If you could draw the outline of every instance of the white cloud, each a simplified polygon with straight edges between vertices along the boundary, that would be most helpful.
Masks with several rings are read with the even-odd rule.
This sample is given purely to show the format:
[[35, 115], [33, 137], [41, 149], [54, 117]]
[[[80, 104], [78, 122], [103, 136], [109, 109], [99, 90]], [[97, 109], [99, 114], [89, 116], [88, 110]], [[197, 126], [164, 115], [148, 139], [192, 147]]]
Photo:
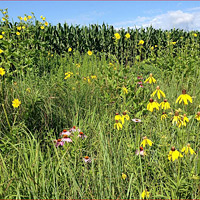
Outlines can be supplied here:
[[128, 27], [132, 28], [139, 27], [145, 27], [152, 26], [157, 29], [161, 28], [162, 29], [171, 29], [175, 28], [187, 30], [200, 30], [200, 11], [198, 11], [199, 7], [197, 7], [192, 9], [198, 12], [184, 12], [180, 10], [174, 11], [170, 11], [164, 14], [159, 15], [152, 17], [138, 17], [134, 20], [132, 20], [121, 22], [115, 24], [116, 28], [121, 28], [118, 26], [123, 26], [123, 28], [127, 28]]

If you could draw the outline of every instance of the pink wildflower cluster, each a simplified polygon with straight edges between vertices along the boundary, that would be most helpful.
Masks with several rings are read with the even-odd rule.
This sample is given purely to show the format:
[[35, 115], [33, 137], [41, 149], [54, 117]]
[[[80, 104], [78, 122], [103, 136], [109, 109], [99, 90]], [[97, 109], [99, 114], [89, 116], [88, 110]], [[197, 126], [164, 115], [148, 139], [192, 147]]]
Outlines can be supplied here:
[[66, 129], [62, 129], [64, 130], [60, 133], [60, 137], [63, 137], [60, 139], [54, 140], [55, 145], [56, 147], [61, 146], [62, 146], [66, 143], [64, 142], [71, 143], [73, 142], [71, 138], [69, 138], [73, 136], [72, 132], [73, 133], [79, 132], [77, 133], [79, 133], [77, 137], [84, 139], [88, 137], [82, 132], [81, 131], [80, 129], [75, 127], [74, 125], [71, 129], [70, 128], [68, 132]]
[[143, 77], [142, 76], [138, 76], [137, 79], [140, 80], [137, 84], [140, 85], [138, 86], [143, 88], [144, 86], [143, 85], [143, 81], [142, 83]]

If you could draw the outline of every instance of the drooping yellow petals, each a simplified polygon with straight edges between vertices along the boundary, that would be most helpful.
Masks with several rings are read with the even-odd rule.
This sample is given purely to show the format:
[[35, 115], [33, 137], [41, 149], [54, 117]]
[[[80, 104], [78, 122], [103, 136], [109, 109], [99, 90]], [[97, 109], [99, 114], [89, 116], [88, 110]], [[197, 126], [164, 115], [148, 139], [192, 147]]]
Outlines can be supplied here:
[[143, 140], [140, 146], [144, 145], [142, 146], [144, 147], [148, 144], [150, 146], [152, 146], [153, 142], [151, 140], [147, 139], [146, 135], [143, 139]]
[[171, 150], [168, 155], [168, 159], [173, 161], [178, 160], [179, 157], [183, 157], [183, 156], [179, 151], [175, 150], [175, 147], [172, 147]]

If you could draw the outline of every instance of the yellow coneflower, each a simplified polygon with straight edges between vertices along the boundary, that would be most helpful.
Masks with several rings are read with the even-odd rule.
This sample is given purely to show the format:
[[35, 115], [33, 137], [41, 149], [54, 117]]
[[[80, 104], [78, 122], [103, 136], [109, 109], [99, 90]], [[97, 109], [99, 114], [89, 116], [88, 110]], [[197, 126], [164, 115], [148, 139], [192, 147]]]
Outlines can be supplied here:
[[130, 120], [130, 118], [128, 114], [126, 113], [128, 112], [126, 112], [121, 113], [123, 114], [121, 118], [122, 124], [124, 124], [124, 120], [127, 119], [125, 120]]
[[195, 119], [197, 119], [197, 121], [200, 121], [200, 112], [197, 112], [196, 117], [195, 115]]
[[151, 72], [149, 78], [147, 78], [144, 82], [144, 83], [149, 82], [149, 84], [156, 83], [156, 79], [153, 78], [152, 74]]
[[162, 120], [167, 118], [167, 115], [164, 111], [161, 116], [161, 120]]
[[190, 144], [187, 144], [187, 146], [182, 148], [181, 152], [185, 152], [183, 153], [188, 154], [189, 151], [190, 153], [191, 154], [196, 154], [194, 150], [191, 148]]
[[146, 135], [144, 138], [143, 136], [143, 140], [140, 146], [144, 145], [142, 146], [144, 147], [148, 144], [150, 146], [152, 146], [153, 142], [151, 140], [147, 139]]
[[160, 104], [161, 109], [168, 110], [166, 109], [170, 109], [170, 105], [167, 100], [168, 99], [164, 99], [164, 101], [160, 103]]
[[119, 130], [122, 129], [123, 126], [122, 125], [118, 120], [114, 121], [116, 122], [114, 125], [114, 129], [118, 128], [117, 129]]
[[175, 147], [172, 147], [168, 155], [168, 159], [174, 161], [180, 157], [184, 157], [183, 156], [180, 152], [175, 149]]
[[179, 117], [179, 112], [176, 111], [172, 121], [173, 126], [175, 122], [176, 126], [177, 125], [181, 119], [180, 115]]
[[154, 108], [158, 110], [159, 110], [159, 104], [157, 102], [153, 102], [155, 101], [151, 98], [150, 97], [149, 102], [147, 106], [147, 110], [151, 111], [152, 113], [154, 109]]
[[162, 95], [164, 98], [166, 97], [163, 91], [159, 89], [161, 88], [158, 86], [157, 86], [155, 91], [150, 95], [152, 96], [153, 98], [156, 93], [157, 93], [157, 94], [159, 100]]
[[179, 103], [179, 104], [183, 101], [185, 106], [186, 105], [189, 103], [186, 101], [190, 101], [190, 103], [192, 103], [192, 99], [190, 95], [186, 94], [186, 90], [184, 88], [182, 91], [182, 94], [177, 98], [176, 103], [180, 102]]

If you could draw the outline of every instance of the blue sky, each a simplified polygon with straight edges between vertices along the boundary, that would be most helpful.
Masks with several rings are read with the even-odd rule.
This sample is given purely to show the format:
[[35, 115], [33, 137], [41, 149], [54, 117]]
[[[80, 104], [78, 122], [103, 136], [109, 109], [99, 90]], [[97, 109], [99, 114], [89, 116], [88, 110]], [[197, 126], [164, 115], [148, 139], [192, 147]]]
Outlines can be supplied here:
[[182, 28], [188, 30], [200, 30], [200, 1], [1, 1], [0, 8], [3, 9], [8, 8], [10, 18], [18, 22], [17, 16], [24, 16], [24, 14], [30, 15], [32, 11], [39, 20], [41, 15], [45, 16], [48, 22], [54, 25], [60, 22], [61, 23], [67, 22], [69, 24], [76, 24], [85, 25], [97, 23], [101, 25], [103, 22], [110, 25], [114, 25], [115, 28], [140, 27], [145, 27], [151, 25], [156, 28], [168, 29], [173, 28]]

